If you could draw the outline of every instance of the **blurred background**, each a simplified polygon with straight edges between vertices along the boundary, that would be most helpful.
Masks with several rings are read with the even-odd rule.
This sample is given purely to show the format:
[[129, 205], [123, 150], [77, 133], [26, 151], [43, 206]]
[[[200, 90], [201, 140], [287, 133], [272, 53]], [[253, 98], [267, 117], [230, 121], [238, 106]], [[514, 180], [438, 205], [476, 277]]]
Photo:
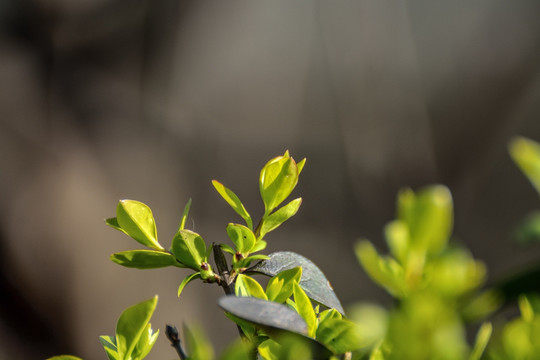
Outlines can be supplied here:
[[[540, 205], [535, 191], [511, 161], [506, 150], [507, 141], [517, 133], [540, 141], [540, 4], [537, 0], [481, 1], [291, 1], [3, 0], [0, 6], [0, 359], [38, 359], [67, 352], [88, 359], [105, 358], [97, 336], [113, 333], [117, 317], [127, 307], [159, 293], [160, 301], [152, 322], [155, 329], [195, 321], [201, 324], [219, 349], [236, 336], [234, 327], [214, 304], [221, 291], [218, 287], [192, 283], [179, 300], [176, 296], [177, 287], [187, 272], [177, 269], [144, 271], [122, 268], [108, 260], [111, 253], [140, 247], [133, 240], [105, 226], [103, 219], [114, 216], [119, 198], [138, 199], [152, 207], [162, 245], [169, 246], [187, 199], [193, 198], [190, 226], [209, 242], [226, 242], [225, 224], [240, 220], [211, 187], [210, 179], [218, 179], [236, 192], [253, 215], [263, 213], [257, 186], [259, 170], [267, 160], [289, 149], [296, 160], [309, 159], [295, 194], [305, 199], [298, 215], [270, 236], [268, 251], [293, 250], [311, 258], [326, 274], [344, 305], [359, 301], [389, 301], [384, 292], [373, 285], [358, 265], [351, 248], [358, 238], [369, 238], [385, 251], [381, 227], [394, 216], [395, 193], [403, 186], [419, 187], [436, 182], [448, 185], [455, 199], [455, 238], [488, 265], [490, 282], [540, 259], [540, 247], [519, 248], [512, 239], [512, 231], [522, 218]], [[175, 359], [175, 354], [162, 334], [149, 359]]]

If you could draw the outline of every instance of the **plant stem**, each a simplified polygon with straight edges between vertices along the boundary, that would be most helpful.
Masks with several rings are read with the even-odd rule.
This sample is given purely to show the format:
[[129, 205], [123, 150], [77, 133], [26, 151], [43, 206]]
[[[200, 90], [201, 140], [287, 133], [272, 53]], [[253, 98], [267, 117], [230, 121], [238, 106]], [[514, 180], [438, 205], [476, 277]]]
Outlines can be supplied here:
[[166, 330], [165, 332], [167, 337], [171, 343], [171, 346], [175, 349], [179, 356], [180, 360], [184, 360], [188, 357], [187, 356], [181, 344], [179, 337], [178, 331], [176, 327], [170, 325], [166, 325]]

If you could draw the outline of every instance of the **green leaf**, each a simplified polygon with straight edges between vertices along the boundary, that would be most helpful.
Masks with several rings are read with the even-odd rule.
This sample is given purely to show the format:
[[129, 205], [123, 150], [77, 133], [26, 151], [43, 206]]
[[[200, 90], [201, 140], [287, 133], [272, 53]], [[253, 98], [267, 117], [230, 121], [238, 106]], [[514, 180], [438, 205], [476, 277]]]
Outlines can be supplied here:
[[99, 339], [104, 348], [109, 360], [121, 360], [119, 355], [118, 352], [116, 344], [116, 340], [114, 336], [100, 336]]
[[205, 333], [198, 327], [193, 325], [189, 327], [184, 326], [184, 332], [186, 340], [188, 350], [190, 355], [189, 358], [191, 360], [213, 360], [214, 356], [213, 348]]
[[267, 242], [265, 240], [259, 239], [261, 240], [256, 241], [255, 245], [253, 247], [250, 251], [252, 253], [264, 250], [267, 246]]
[[248, 227], [253, 231], [253, 222], [251, 217], [238, 197], [235, 193], [216, 180], [211, 180], [214, 187], [223, 198], [233, 209], [236, 212], [245, 220]]
[[58, 356], [54, 356], [47, 359], [48, 360], [81, 360], [83, 359], [72, 355], [60, 355]]
[[192, 199], [190, 198], [184, 208], [182, 216], [181, 221], [179, 228], [179, 232], [181, 230], [184, 230], [188, 215], [191, 207], [192, 201]]
[[262, 254], [255, 254], [257, 255], [252, 255], [236, 262], [234, 264], [234, 269], [245, 269], [249, 267], [253, 261], [260, 260], [265, 260], [269, 259], [269, 256]]
[[525, 218], [518, 226], [515, 232], [515, 235], [517, 242], [523, 245], [526, 245], [540, 242], [540, 212], [534, 212]]
[[117, 323], [116, 330], [116, 341], [119, 355], [124, 359], [129, 359], [134, 351], [136, 346], [144, 332], [156, 307], [158, 298], [159, 297], [155, 296], [153, 298], [130, 307], [122, 313]]
[[222, 250], [232, 255], [235, 255], [237, 251], [230, 246], [226, 244], [221, 244], [219, 245]]
[[401, 191], [398, 197], [398, 219], [403, 221], [407, 224], [409, 231], [410, 243], [415, 249], [424, 250], [431, 254], [437, 255], [444, 249], [450, 237], [453, 225], [453, 204], [451, 194], [447, 187], [440, 185], [435, 185], [421, 189], [416, 195], [410, 190]]
[[540, 195], [540, 144], [530, 139], [522, 137], [516, 137], [510, 141], [509, 150], [511, 157], [535, 188]]
[[384, 229], [386, 240], [389, 248], [393, 256], [402, 264], [406, 263], [409, 252], [410, 241], [409, 236], [409, 229], [407, 225], [404, 221], [394, 220], [386, 225]]
[[282, 271], [278, 274], [270, 279], [267, 285], [266, 289], [266, 293], [268, 300], [273, 301], [280, 303], [284, 303], [287, 299], [291, 297], [293, 293], [293, 286], [294, 282], [300, 282], [302, 275], [302, 267], [296, 267], [291, 269]]
[[194, 270], [199, 271], [202, 263], [206, 261], [206, 246], [202, 237], [198, 234], [189, 230], [179, 230], [172, 241], [171, 251], [178, 260]]
[[159, 330], [153, 332], [150, 323], [148, 323], [141, 336], [138, 342], [132, 355], [133, 360], [137, 360], [144, 359], [148, 354], [151, 350], [156, 341], [159, 334]]
[[256, 240], [255, 236], [251, 230], [243, 225], [229, 223], [226, 230], [229, 237], [236, 247], [237, 251], [243, 254], [247, 254], [252, 249], [255, 244]]
[[303, 159], [299, 162], [297, 164], [298, 172], [299, 176], [302, 171], [306, 162], [306, 158]]
[[252, 360], [254, 351], [253, 345], [251, 342], [247, 342], [242, 339], [238, 339], [227, 347], [222, 353], [219, 358], [221, 360]]
[[336, 354], [343, 354], [343, 353], [357, 350], [362, 347], [361, 339], [359, 338], [357, 329], [355, 324], [349, 320], [333, 318], [320, 323], [316, 333], [316, 338], [333, 352]]
[[261, 357], [265, 360], [281, 360], [279, 357], [281, 350], [281, 345], [277, 342], [271, 339], [268, 339], [260, 344], [257, 349]]
[[200, 272], [196, 272], [186, 277], [181, 283], [178, 289], [177, 295], [179, 298], [181, 294], [186, 285], [192, 281], [196, 279], [200, 279], [201, 278], [201, 274]]
[[302, 198], [298, 198], [293, 200], [267, 217], [263, 219], [263, 224], [260, 231], [260, 237], [264, 237], [266, 234], [280, 226], [283, 223], [296, 214], [302, 202]]
[[262, 261], [254, 266], [250, 271], [263, 274], [271, 277], [277, 275], [282, 271], [297, 267], [302, 267], [302, 278], [299, 284], [305, 291], [309, 297], [318, 303], [330, 308], [334, 308], [344, 314], [343, 308], [339, 300], [333, 290], [329, 282], [322, 271], [312, 262], [306, 258], [294, 252], [276, 252], [269, 254], [270, 259]]
[[342, 315], [335, 309], [328, 309], [320, 313], [319, 318], [319, 323], [321, 323], [329, 319], [342, 319]]
[[117, 223], [127, 234], [140, 243], [148, 247], [158, 250], [164, 250], [164, 248], [158, 243], [156, 225], [150, 208], [146, 205], [140, 202], [133, 200], [121, 200], [118, 205], [117, 210]]
[[481, 357], [491, 337], [492, 331], [492, 325], [488, 322], [484, 322], [478, 331], [476, 338], [475, 344], [470, 356], [469, 355], [469, 360], [480, 360]]
[[298, 181], [299, 172], [295, 161], [286, 152], [284, 156], [279, 156], [269, 161], [262, 169], [260, 175], [259, 184], [261, 196], [265, 205], [265, 215], [268, 215], [288, 197], [296, 185]]
[[119, 225], [116, 217], [112, 218], [109, 218], [105, 220], [106, 225], [107, 225], [119, 231], [120, 231], [129, 236], [129, 234], [123, 229]]
[[235, 294], [238, 296], [249, 296], [267, 300], [267, 296], [259, 283], [255, 280], [247, 275], [239, 274], [236, 279], [235, 290]]
[[297, 306], [298, 312], [306, 322], [308, 329], [308, 336], [315, 338], [317, 326], [317, 321], [315, 313], [312, 304], [307, 295], [297, 282], [293, 282], [293, 288], [294, 300]]
[[110, 259], [114, 262], [118, 264], [129, 268], [150, 269], [172, 266], [177, 266], [184, 267], [177, 262], [175, 257], [169, 253], [160, 251], [150, 250], [131, 250], [112, 254]]

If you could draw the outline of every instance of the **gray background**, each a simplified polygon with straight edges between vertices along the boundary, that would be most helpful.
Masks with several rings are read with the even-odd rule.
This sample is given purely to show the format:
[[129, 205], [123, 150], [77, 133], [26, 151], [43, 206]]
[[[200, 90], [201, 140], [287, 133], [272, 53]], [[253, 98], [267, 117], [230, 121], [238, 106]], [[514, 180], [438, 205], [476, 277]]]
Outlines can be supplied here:
[[[141, 271], [122, 268], [109, 261], [109, 253], [138, 247], [137, 243], [104, 225], [103, 219], [114, 215], [118, 199], [131, 198], [146, 202], [154, 211], [161, 243], [167, 246], [177, 227], [185, 201], [193, 197], [191, 226], [208, 241], [226, 242], [225, 224], [239, 220], [211, 187], [210, 179], [218, 179], [237, 192], [253, 215], [261, 213], [257, 182], [259, 170], [269, 158], [289, 149], [296, 159], [309, 158], [295, 194], [305, 199], [298, 216], [269, 236], [269, 251], [292, 250], [308, 256], [324, 270], [345, 305], [358, 301], [388, 301], [388, 297], [371, 283], [358, 266], [351, 249], [357, 238], [366, 237], [385, 250], [380, 229], [393, 217], [396, 190], [441, 182], [449, 186], [455, 199], [455, 237], [488, 265], [490, 281], [540, 258], [538, 246], [521, 250], [512, 242], [511, 233], [518, 221], [538, 206], [538, 196], [508, 157], [505, 144], [518, 133], [540, 141], [540, 1], [241, 1], [13, 0], [0, 3], [0, 255], [1, 265], [0, 358], [34, 359], [69, 352], [88, 359], [105, 358], [96, 336], [113, 333], [117, 316], [128, 306], [157, 294], [161, 295], [152, 325], [163, 330], [165, 323], [200, 322], [219, 349], [236, 336], [235, 329], [214, 305], [221, 289], [193, 282], [179, 300], [175, 290], [187, 271], [172, 269]], [[162, 334], [149, 359], [173, 359], [175, 355]]]

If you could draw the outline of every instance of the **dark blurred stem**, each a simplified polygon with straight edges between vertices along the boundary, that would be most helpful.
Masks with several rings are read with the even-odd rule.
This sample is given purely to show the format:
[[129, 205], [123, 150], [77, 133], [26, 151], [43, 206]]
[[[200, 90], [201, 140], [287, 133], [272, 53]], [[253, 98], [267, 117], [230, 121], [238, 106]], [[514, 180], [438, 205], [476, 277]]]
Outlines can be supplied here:
[[[220, 246], [214, 243], [212, 244], [213, 248], [214, 262], [215, 262], [218, 273], [221, 279], [219, 285], [223, 288], [226, 295], [234, 295], [234, 281], [235, 280], [231, 281], [230, 274], [226, 258]], [[237, 325], [238, 332], [242, 338], [245, 338], [245, 335], [239, 325]]]
[[178, 331], [176, 327], [170, 325], [166, 325], [166, 335], [170, 342], [171, 342], [171, 346], [175, 349], [178, 354], [180, 359], [183, 360], [187, 359], [187, 356], [185, 352], [182, 347], [179, 337]]

